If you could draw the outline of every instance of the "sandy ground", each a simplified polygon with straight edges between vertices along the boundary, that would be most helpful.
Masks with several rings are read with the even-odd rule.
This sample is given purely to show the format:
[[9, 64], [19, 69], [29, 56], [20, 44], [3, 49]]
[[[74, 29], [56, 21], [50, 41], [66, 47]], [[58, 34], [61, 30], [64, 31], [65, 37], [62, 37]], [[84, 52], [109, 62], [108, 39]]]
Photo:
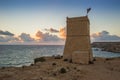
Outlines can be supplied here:
[[[96, 61], [94, 61], [94, 64], [84, 65], [80, 64], [76, 64], [63, 61], [62, 59], [46, 58], [45, 57], [46, 61], [44, 62], [39, 62], [30, 66], [19, 67], [15, 68], [15, 67], [4, 68], [0, 68], [0, 80], [120, 80], [120, 58], [106, 59], [100, 58], [96, 58]], [[64, 73], [60, 72], [62, 67], [63, 68], [67, 71]]]

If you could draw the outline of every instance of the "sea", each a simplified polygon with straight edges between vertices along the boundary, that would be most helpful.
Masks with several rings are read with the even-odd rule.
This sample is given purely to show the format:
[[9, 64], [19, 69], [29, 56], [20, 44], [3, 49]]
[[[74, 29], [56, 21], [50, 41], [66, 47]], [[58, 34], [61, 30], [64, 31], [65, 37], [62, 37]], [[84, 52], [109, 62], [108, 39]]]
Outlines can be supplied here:
[[[34, 59], [38, 57], [47, 56], [59, 55], [63, 55], [64, 45], [0, 45], [0, 67], [17, 67], [28, 66], [34, 63]], [[100, 49], [92, 48], [93, 55], [94, 57], [98, 57], [109, 58], [120, 57], [120, 53], [115, 53], [111, 52], [101, 51]]]

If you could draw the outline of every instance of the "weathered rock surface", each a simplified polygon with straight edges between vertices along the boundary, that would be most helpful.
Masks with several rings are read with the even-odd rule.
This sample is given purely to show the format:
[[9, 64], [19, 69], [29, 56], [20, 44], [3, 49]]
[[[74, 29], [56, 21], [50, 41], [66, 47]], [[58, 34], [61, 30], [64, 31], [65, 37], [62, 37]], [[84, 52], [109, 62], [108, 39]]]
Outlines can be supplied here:
[[[120, 78], [120, 58], [108, 59], [100, 58], [96, 58], [96, 61], [94, 61], [94, 64], [85, 65], [69, 63], [70, 62], [65, 61], [62, 59], [56, 59], [52, 57], [46, 57], [44, 62], [37, 62], [37, 63], [32, 65], [32, 66], [17, 67], [1, 68], [0, 69], [0, 80], [119, 80]], [[63, 69], [63, 72], [61, 72], [61, 69]], [[64, 71], [65, 69], [65, 73]]]

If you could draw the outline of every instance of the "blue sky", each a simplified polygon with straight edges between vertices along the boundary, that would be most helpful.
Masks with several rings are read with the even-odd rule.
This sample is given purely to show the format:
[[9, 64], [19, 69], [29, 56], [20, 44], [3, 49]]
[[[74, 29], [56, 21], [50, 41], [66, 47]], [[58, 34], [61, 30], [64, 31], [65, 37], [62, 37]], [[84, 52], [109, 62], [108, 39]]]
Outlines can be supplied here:
[[119, 33], [120, 27], [120, 22], [119, 24], [120, 18], [120, 0], [0, 0], [0, 30], [4, 31], [8, 31], [15, 34], [15, 36], [18, 36], [22, 34], [23, 33], [30, 34], [31, 37], [34, 37], [36, 33], [39, 30], [44, 33], [45, 33], [45, 28], [49, 29], [52, 28], [58, 30], [60, 30], [60, 28], [64, 28], [66, 25], [66, 17], [82, 16], [86, 15], [86, 9], [90, 7], [92, 8], [91, 13], [90, 11], [89, 16], [91, 24], [91, 34], [98, 32], [107, 31], [111, 34], [109, 35], [115, 35], [120, 36], [120, 31]]

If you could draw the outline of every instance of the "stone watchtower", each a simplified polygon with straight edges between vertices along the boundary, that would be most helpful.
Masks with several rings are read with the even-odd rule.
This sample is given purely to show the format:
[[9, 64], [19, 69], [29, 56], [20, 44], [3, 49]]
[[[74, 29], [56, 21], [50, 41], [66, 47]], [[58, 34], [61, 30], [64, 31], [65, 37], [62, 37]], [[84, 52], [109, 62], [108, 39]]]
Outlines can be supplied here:
[[90, 27], [89, 29], [90, 24], [89, 20], [87, 16], [81, 16], [83, 17], [78, 17], [68, 18], [67, 16], [67, 34], [66, 43], [65, 45], [63, 58], [65, 59], [72, 60], [73, 63], [76, 63], [89, 64], [90, 61], [92, 61], [92, 52], [90, 42]]

